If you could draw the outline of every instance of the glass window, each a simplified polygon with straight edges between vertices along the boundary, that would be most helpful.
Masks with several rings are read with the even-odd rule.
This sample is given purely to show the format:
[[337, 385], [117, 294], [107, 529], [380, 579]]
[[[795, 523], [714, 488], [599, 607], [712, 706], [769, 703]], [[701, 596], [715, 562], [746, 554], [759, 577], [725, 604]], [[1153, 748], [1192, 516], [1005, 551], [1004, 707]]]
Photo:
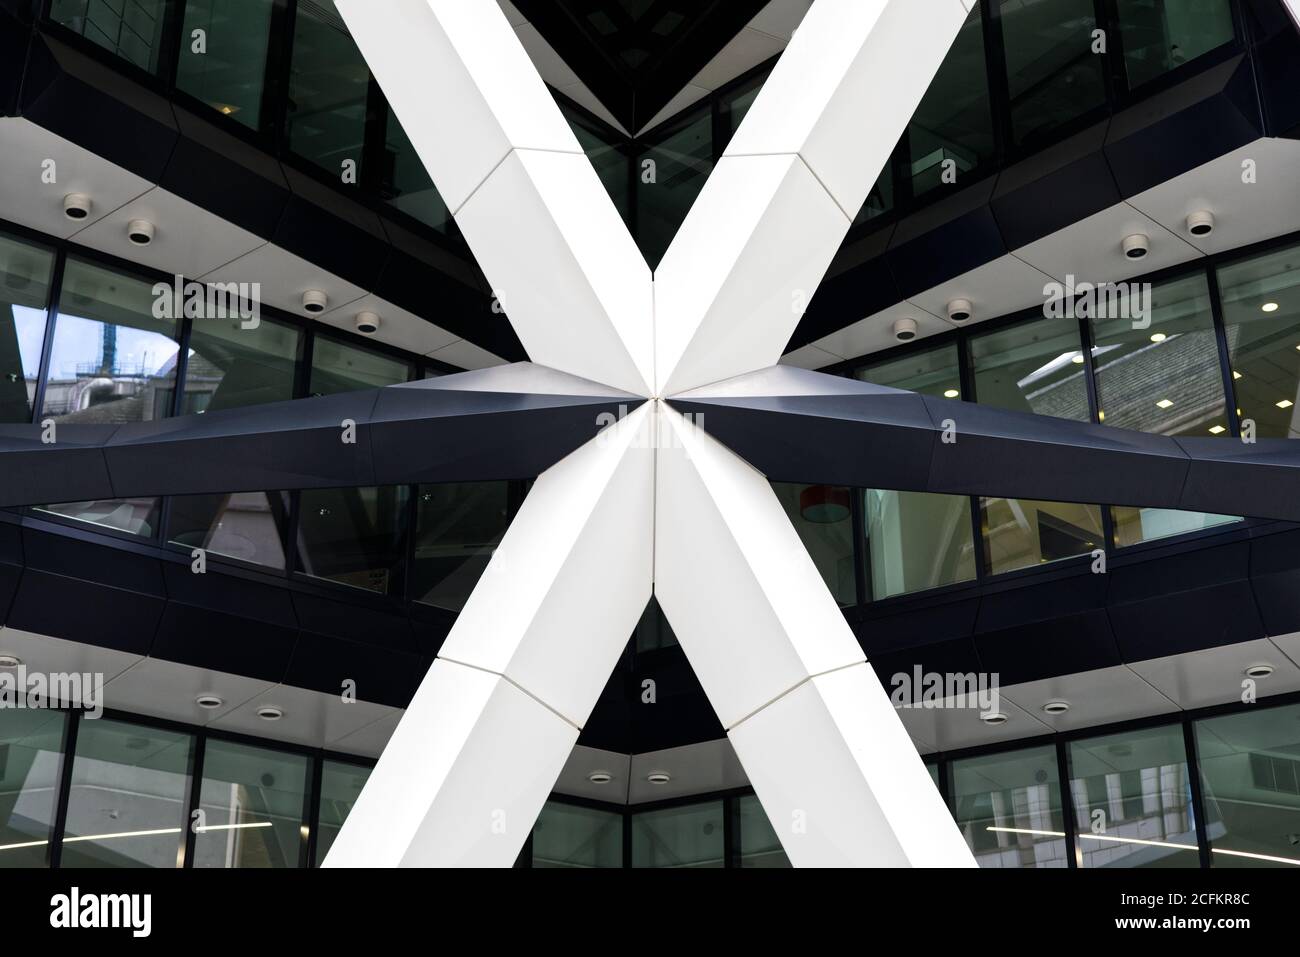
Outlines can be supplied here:
[[629, 169], [631, 158], [621, 135], [588, 118], [562, 101], [560, 105], [561, 110], [619, 213], [631, 230], [632, 218]]
[[994, 155], [996, 150], [984, 53], [983, 26], [977, 4], [958, 34], [909, 123], [907, 132], [913, 195], [918, 197], [950, 181], [961, 186], [966, 177]]
[[420, 486], [419, 493], [412, 594], [416, 600], [456, 611], [461, 610], [504, 535], [509, 523], [509, 482], [496, 482], [440, 484]]
[[388, 114], [385, 144], [386, 169], [382, 189], [388, 204], [441, 233], [449, 233], [453, 227], [453, 218], [395, 113], [390, 110]]
[[304, 756], [210, 738], [206, 744], [195, 843], [194, 867], [215, 868], [293, 868], [302, 866], [306, 849], [304, 809], [309, 760]]
[[853, 550], [854, 538], [851, 511], [852, 489], [836, 486], [771, 483], [776, 495], [813, 561], [836, 600], [842, 606], [855, 604], [857, 600]]
[[327, 395], [385, 386], [405, 382], [411, 378], [411, 365], [407, 362], [319, 335], [314, 339], [309, 393], [316, 396]]
[[184, 6], [184, 19], [180, 42], [176, 87], [201, 100], [214, 109], [256, 131], [262, 125], [261, 111], [268, 49], [270, 40], [273, 0], [187, 0]]
[[679, 643], [655, 596], [652, 594], [646, 608], [638, 622], [634, 635], [635, 648], [637, 652], [643, 652], [678, 646]]
[[1016, 751], [952, 761], [953, 814], [980, 867], [990, 868], [1067, 867], [1065, 833], [1055, 746], [1048, 745]]
[[1037, 318], [995, 332], [974, 336], [969, 340], [969, 353], [976, 401], [984, 405], [1087, 422], [1091, 420], [1086, 381], [1085, 359], [1080, 342], [1078, 320]]
[[385, 486], [302, 491], [300, 498], [298, 569], [306, 575], [380, 593], [397, 595], [401, 593], [400, 574], [404, 564], [407, 486]]
[[1013, 135], [1017, 144], [1031, 144], [1051, 136], [1058, 128], [1106, 103], [1103, 55], [1093, 52], [1096, 24], [1094, 0], [1040, 0], [1031, 4], [1016, 0], [1001, 0], [999, 8], [1005, 53]]
[[290, 74], [287, 123], [289, 147], [296, 154], [322, 167], [331, 175], [341, 175], [346, 161], [354, 162], [360, 175], [371, 77], [367, 66], [331, 0], [299, 0], [296, 13]]
[[1184, 737], [1181, 724], [1083, 739], [1069, 743], [1070, 788], [1077, 819], [1078, 855], [1082, 867], [1199, 867], [1199, 858]]
[[1230, 0], [1180, 0], [1176, 4], [1163, 0], [1116, 0], [1128, 87], [1135, 88], [1233, 40], [1234, 36]]
[[651, 268], [656, 268], [712, 170], [713, 160], [712, 112], [706, 107], [678, 120], [657, 134], [637, 160], [637, 242]]
[[1226, 334], [1231, 360], [1235, 392], [1243, 423], [1251, 419], [1258, 437], [1300, 438], [1300, 244], [1220, 268], [1218, 275]]
[[54, 256], [52, 252], [0, 235], [0, 423], [30, 423], [40, 364]]
[[787, 868], [791, 866], [778, 837], [757, 797], [750, 795], [739, 798], [737, 802], [737, 812], [739, 819], [740, 866], [744, 868]]
[[1158, 539], [1200, 531], [1240, 521], [1241, 517], [1208, 513], [1179, 511], [1163, 509], [1117, 506], [1112, 509], [1116, 547], [1124, 547]]
[[1099, 506], [998, 498], [982, 498], [980, 504], [984, 553], [989, 573], [996, 574], [1089, 553], [1103, 545], [1102, 510]]
[[170, 415], [174, 395], [176, 363], [179, 347], [175, 320], [154, 318], [153, 284], [90, 263], [70, 258], [66, 265], [41, 417], [71, 424], [120, 424], [159, 419]]
[[99, 500], [45, 505], [37, 508], [38, 512], [144, 538], [153, 538], [159, 528], [161, 509], [161, 498], [137, 498], [114, 500]]
[[537, 868], [622, 868], [623, 815], [552, 801], [547, 801], [532, 831], [532, 867]]
[[900, 491], [864, 490], [867, 548], [872, 599], [879, 599], [973, 579], [976, 575], [969, 497]]
[[955, 343], [908, 354], [901, 358], [886, 360], [861, 367], [854, 372], [854, 378], [878, 385], [917, 392], [926, 395], [954, 399], [961, 398], [960, 373], [957, 348]]
[[632, 866], [639, 868], [720, 868], [724, 866], [724, 840], [723, 801], [714, 801], [639, 813], [632, 817]]
[[160, 60], [160, 51], [168, 0], [52, 0], [49, 16], [51, 20], [68, 28], [117, 56], [151, 73], [157, 72]]
[[1198, 721], [1194, 725], [1213, 867], [1259, 867], [1300, 865], [1300, 744], [1300, 705], [1277, 707], [1256, 707], [1244, 712]]
[[723, 140], [718, 146], [719, 150], [724, 150], [739, 128], [744, 118], [755, 101], [762, 87], [770, 73], [769, 69], [747, 81], [742, 86], [729, 91], [720, 97], [719, 106], [720, 129]]
[[124, 868], [128, 867], [175, 868], [180, 863], [184, 846], [189, 772], [194, 739], [190, 735], [112, 720], [82, 718], [78, 729], [61, 862], [62, 867]]
[[194, 320], [184, 384], [182, 414], [216, 411], [292, 399], [301, 340], [301, 332], [293, 326], [262, 318], [254, 329], [244, 328], [239, 320]]
[[884, 214], [894, 207], [894, 190], [893, 160], [892, 156], [886, 163], [854, 219], [854, 225], [862, 223]]
[[168, 523], [168, 542], [189, 550], [200, 548], [209, 553], [278, 569], [285, 568], [284, 542], [287, 525], [287, 495], [283, 493], [246, 492], [239, 493], [172, 497]]
[[324, 861], [327, 854], [358, 798], [371, 773], [371, 768], [325, 759], [322, 765], [318, 831], [315, 853], [317, 866]]
[[28, 868], [45, 866], [58, 796], [61, 758], [66, 718], [63, 712], [49, 709], [32, 709], [0, 708], [0, 868]]

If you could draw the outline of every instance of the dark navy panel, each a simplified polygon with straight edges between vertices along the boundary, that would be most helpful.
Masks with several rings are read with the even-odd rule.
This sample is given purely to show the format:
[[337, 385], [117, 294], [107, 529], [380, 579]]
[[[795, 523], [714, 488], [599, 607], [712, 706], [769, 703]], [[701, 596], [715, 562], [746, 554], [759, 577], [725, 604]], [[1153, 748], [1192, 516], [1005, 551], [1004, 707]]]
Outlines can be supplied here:
[[362, 644], [312, 632], [305, 632], [295, 649], [284, 678], [285, 684], [329, 694], [342, 695], [346, 681], [351, 681], [358, 700], [403, 708], [408, 705], [427, 669], [428, 661], [418, 656], [368, 644]]
[[121, 549], [30, 529], [22, 530], [26, 566], [6, 624], [17, 629], [143, 655], [148, 653], [165, 605], [165, 592], [158, 560]]
[[1300, 521], [1300, 442], [1290, 439], [1262, 439], [1249, 443], [1208, 438], [1178, 438], [1178, 443], [1192, 459], [1180, 503], [1181, 509], [1295, 521]]
[[1122, 661], [1106, 610], [1108, 583], [1104, 574], [1093, 574], [1086, 568], [1078, 575], [985, 593], [976, 624], [975, 647], [985, 671], [998, 674], [1002, 686], [1118, 665]]
[[1108, 575], [1110, 618], [1123, 660], [1132, 662], [1258, 639], [1266, 636], [1255, 602], [1249, 574], [1250, 542], [1239, 542], [1159, 557], [1135, 556], [1130, 564], [1112, 560]]
[[[900, 221], [894, 232], [886, 256], [902, 298], [913, 296], [999, 257], [1008, 249], [989, 204], [996, 182], [996, 177], [989, 177], [950, 196], [926, 206]], [[861, 318], [866, 312], [852, 318]]]
[[1122, 198], [1107, 163], [1103, 148], [1109, 124], [1107, 120], [1049, 147], [1005, 169], [999, 176], [991, 201], [994, 216], [1008, 249], [1017, 249], [1118, 203]]
[[411, 629], [416, 650], [423, 656], [431, 659], [437, 654], [455, 622], [457, 616], [456, 612], [417, 602], [411, 602], [408, 609]]
[[957, 596], [918, 596], [920, 602], [900, 608], [895, 602], [867, 607], [861, 621], [853, 624], [852, 628], [870, 663], [887, 691], [891, 690], [893, 675], [912, 674], [918, 665], [923, 672], [962, 673], [978, 672], [983, 669], [972, 637], [979, 608], [979, 597], [966, 594]]
[[0, 0], [0, 116], [12, 116], [18, 112], [18, 99], [31, 36], [30, 23], [26, 0]]
[[[618, 752], [631, 753], [631, 709], [639, 699], [639, 687], [635, 687], [633, 678], [621, 660], [611, 674], [579, 736], [577, 743], [582, 746]], [[701, 736], [682, 743], [692, 743], [705, 739]]]
[[288, 184], [279, 164], [275, 159], [209, 120], [178, 106], [173, 111], [181, 135], [159, 182], [163, 188], [266, 240], [271, 238], [289, 198]]
[[1256, 43], [1253, 54], [1260, 94], [1263, 101], [1268, 135], [1300, 138], [1300, 98], [1295, 95], [1300, 86], [1300, 34], [1284, 9], [1276, 0], [1245, 0], [1244, 8]]
[[[914, 681], [918, 668], [923, 676], [927, 674], [978, 674], [985, 670], [970, 639], [956, 639], [948, 641], [937, 641], [867, 657], [887, 695], [892, 695], [900, 689], [910, 690], [901, 699], [903, 703], [914, 703], [920, 701], [925, 689], [925, 683]], [[901, 681], [900, 676], [906, 676], [906, 682]]]
[[1251, 62], [1242, 54], [1114, 115], [1104, 149], [1121, 192], [1126, 199], [1230, 152], [1264, 135]]
[[371, 596], [357, 595], [354, 600], [340, 600], [320, 594], [294, 590], [291, 595], [297, 619], [304, 637], [309, 633], [412, 654], [420, 654], [424, 650], [416, 646], [412, 633], [410, 621], [403, 610], [377, 599], [371, 604], [361, 604]]
[[[635, 655], [634, 670], [628, 672], [620, 668], [627, 685], [627, 709], [630, 731], [627, 747], [614, 749], [637, 753], [654, 751], [723, 737], [725, 733], [683, 650], [677, 645]], [[655, 682], [655, 703], [642, 702], [643, 684], [647, 679]]]
[[291, 192], [272, 238], [276, 244], [366, 290], [375, 287], [391, 249], [377, 214], [358, 200], [354, 200], [308, 175], [285, 164], [284, 170]]
[[24, 567], [21, 528], [16, 522], [0, 522], [0, 626], [5, 625]]
[[160, 180], [179, 134], [168, 101], [106, 65], [50, 37], [38, 34], [32, 44], [20, 102], [22, 116], [153, 183]]
[[865, 235], [850, 237], [841, 248], [823, 280], [817, 289], [788, 346], [787, 351], [809, 343], [841, 328], [848, 322], [871, 315], [898, 302], [902, 296], [884, 255], [894, 231], [894, 224], [889, 224]]
[[168, 601], [149, 654], [179, 663], [277, 682], [283, 679], [298, 633], [297, 624], [289, 594], [283, 585], [269, 585], [211, 571], [204, 574], [194, 574], [188, 561], [163, 564]]
[[1300, 631], [1300, 529], [1286, 532], [1259, 536], [1251, 540], [1250, 578], [1265, 630], [1271, 637]]
[[102, 447], [115, 433], [117, 426], [57, 425], [54, 434], [55, 442], [47, 444], [41, 441], [43, 430], [41, 425], [0, 425], [0, 507], [84, 501], [114, 497]]

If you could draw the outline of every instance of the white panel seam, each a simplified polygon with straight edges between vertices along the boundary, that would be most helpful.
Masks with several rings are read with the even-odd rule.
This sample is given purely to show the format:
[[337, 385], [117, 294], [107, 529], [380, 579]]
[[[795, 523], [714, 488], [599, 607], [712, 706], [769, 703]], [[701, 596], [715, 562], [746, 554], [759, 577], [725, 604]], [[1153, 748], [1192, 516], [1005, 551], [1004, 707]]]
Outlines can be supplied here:
[[537, 703], [555, 715], [571, 727], [580, 732], [582, 728], [560, 712], [506, 674], [466, 662], [444, 656], [439, 654], [436, 659], [449, 663], [468, 668], [500, 678]]
[[794, 692], [804, 685], [817, 678], [862, 665], [867, 664], [865, 657], [860, 660], [825, 670], [814, 674], [808, 675], [757, 708], [745, 715], [733, 724], [725, 729], [728, 734], [753, 717]]

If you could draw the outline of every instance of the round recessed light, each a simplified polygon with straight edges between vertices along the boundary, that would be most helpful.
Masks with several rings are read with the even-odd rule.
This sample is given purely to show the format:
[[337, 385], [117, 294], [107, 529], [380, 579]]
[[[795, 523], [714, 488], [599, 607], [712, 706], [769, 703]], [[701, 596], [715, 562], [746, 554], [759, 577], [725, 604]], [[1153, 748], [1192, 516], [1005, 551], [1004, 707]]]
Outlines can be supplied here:
[[257, 709], [257, 716], [262, 719], [268, 721], [276, 721], [282, 718], [284, 713], [282, 709], [274, 706], [262, 706]]
[[1279, 303], [1271, 301], [1263, 304], [1262, 303], [1261, 310], [1266, 313], [1271, 313], [1277, 311], [1279, 308]]
[[196, 697], [195, 702], [198, 707], [207, 710], [211, 710], [216, 709], [222, 706], [224, 702], [222, 698], [214, 694], [201, 694]]
[[1157, 332], [1152, 334], [1150, 337], [1150, 341], [1154, 343], [1159, 343], [1165, 341], [1167, 337], [1164, 333]]
[[1275, 669], [1271, 664], [1261, 663], [1249, 667], [1245, 669], [1244, 674], [1253, 679], [1260, 679], [1268, 677], [1274, 673]]
[[955, 389], [948, 389], [943, 393], [945, 398], [954, 399], [958, 398], [960, 394], [959, 390]]
[[1042, 710], [1049, 715], [1058, 715], [1063, 714], [1070, 709], [1070, 705], [1067, 701], [1058, 700], [1049, 702], [1044, 705]]
[[16, 656], [8, 654], [0, 654], [0, 668], [10, 669], [19, 667], [22, 664], [21, 659]]
[[1073, 364], [1082, 364], [1085, 362], [1085, 358], [1081, 353], [1073, 356], [1071, 360]]
[[1008, 717], [1005, 713], [999, 712], [988, 712], [980, 715], [980, 720], [991, 726], [997, 726], [1008, 722]]
[[665, 771], [653, 771], [648, 774], [646, 779], [649, 783], [659, 785], [667, 784], [671, 779], [671, 775]]
[[588, 775], [588, 779], [591, 783], [599, 785], [608, 784], [612, 779], [611, 773], [604, 771], [593, 771]]

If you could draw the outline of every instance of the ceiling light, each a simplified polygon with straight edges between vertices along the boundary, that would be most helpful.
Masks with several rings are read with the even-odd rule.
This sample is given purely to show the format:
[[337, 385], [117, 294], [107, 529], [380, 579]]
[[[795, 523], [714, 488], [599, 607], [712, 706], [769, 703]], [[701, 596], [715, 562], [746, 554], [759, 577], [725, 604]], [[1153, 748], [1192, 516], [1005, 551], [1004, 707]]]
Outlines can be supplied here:
[[1207, 430], [1212, 434], [1218, 435], [1226, 431], [1225, 427], [1221, 425], [1214, 425]]
[[1001, 725], [1007, 722], [1008, 716], [1001, 712], [988, 712], [980, 715], [980, 720], [988, 725], [993, 726]]
[[1049, 701], [1044, 705], [1042, 710], [1049, 715], [1058, 715], [1063, 714], [1070, 709], [1070, 704], [1064, 700]]
[[593, 771], [588, 775], [588, 779], [591, 783], [599, 785], [608, 784], [612, 779], [612, 775], [606, 771]]
[[1234, 380], [1238, 380], [1242, 378], [1242, 374], [1234, 369], [1233, 374]]
[[1189, 233], [1194, 236], [1201, 237], [1209, 235], [1214, 229], [1214, 218], [1212, 213], [1206, 210], [1200, 210], [1189, 214], [1186, 221], [1186, 225]]
[[155, 235], [155, 226], [150, 222], [143, 219], [136, 219], [129, 222], [126, 229], [128, 240], [135, 246], [147, 246], [151, 244]]
[[207, 710], [213, 710], [221, 707], [224, 702], [222, 698], [214, 694], [201, 694], [196, 697], [195, 702], [198, 707]]
[[902, 342], [910, 341], [916, 337], [919, 327], [915, 319], [908, 317], [903, 317], [895, 321], [892, 328], [893, 334], [896, 340]]
[[1273, 313], [1279, 309], [1279, 303], [1271, 301], [1263, 304], [1262, 303], [1261, 310], [1266, 313]]
[[21, 659], [16, 656], [8, 654], [0, 654], [0, 668], [10, 669], [19, 667], [22, 664]]
[[1085, 358], [1081, 353], [1074, 356], [1071, 361], [1075, 364], [1082, 364], [1085, 362]]
[[956, 323], [962, 323], [967, 321], [971, 318], [973, 311], [973, 307], [970, 301], [963, 299], [953, 299], [947, 306], [947, 313], [950, 320]]
[[1174, 404], [1172, 400], [1166, 398], [1160, 400], [1156, 402], [1157, 407], [1162, 409], [1166, 409], [1170, 407]]
[[1167, 337], [1164, 333], [1157, 332], [1152, 334], [1150, 337], [1150, 341], [1154, 343], [1159, 343], [1165, 341]]
[[263, 706], [258, 708], [256, 713], [259, 718], [268, 721], [276, 721], [282, 718], [284, 713], [282, 709], [274, 706]]
[[381, 319], [379, 315], [373, 312], [368, 311], [364, 311], [357, 314], [355, 318], [355, 326], [358, 332], [364, 335], [372, 335], [379, 330]]
[[1276, 403], [1276, 407], [1283, 409], [1290, 408], [1294, 404], [1290, 399], [1285, 399]]
[[76, 221], [83, 221], [89, 216], [92, 206], [92, 201], [90, 197], [81, 193], [70, 193], [65, 196], [63, 202], [64, 213], [67, 218]]
[[958, 398], [960, 394], [959, 390], [955, 389], [947, 389], [944, 393], [944, 398], [954, 399]]
[[653, 771], [648, 774], [646, 779], [649, 783], [659, 785], [667, 784], [671, 779], [670, 773], [664, 771]]
[[1099, 410], [1098, 415], [1099, 421], [1105, 421], [1105, 414], [1103, 410]]
[[826, 525], [840, 522], [850, 518], [850, 491], [846, 488], [837, 486], [819, 485], [810, 485], [801, 491], [799, 500], [801, 517], [809, 523]]
[[324, 312], [328, 304], [328, 298], [327, 294], [319, 290], [308, 290], [302, 294], [302, 304], [303, 308], [307, 313], [315, 315]]
[[1137, 260], [1145, 258], [1149, 250], [1149, 238], [1143, 234], [1134, 234], [1125, 238], [1122, 242], [1122, 250], [1125, 257], [1131, 260]]
[[1257, 679], [1267, 678], [1273, 674], [1275, 670], [1272, 664], [1262, 663], [1247, 667], [1244, 672], [1245, 676], [1250, 678]]

